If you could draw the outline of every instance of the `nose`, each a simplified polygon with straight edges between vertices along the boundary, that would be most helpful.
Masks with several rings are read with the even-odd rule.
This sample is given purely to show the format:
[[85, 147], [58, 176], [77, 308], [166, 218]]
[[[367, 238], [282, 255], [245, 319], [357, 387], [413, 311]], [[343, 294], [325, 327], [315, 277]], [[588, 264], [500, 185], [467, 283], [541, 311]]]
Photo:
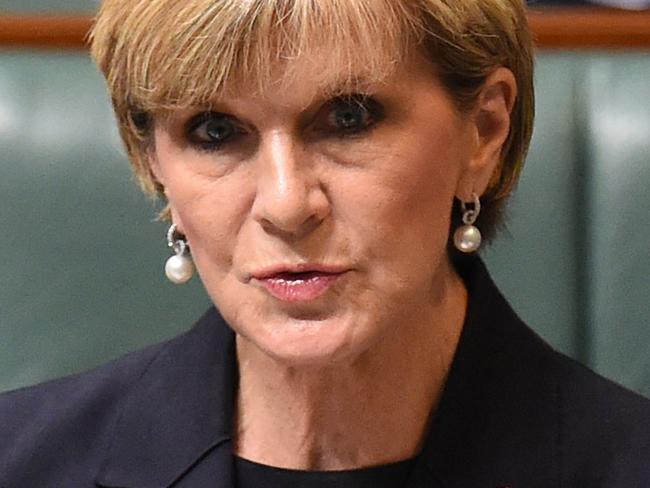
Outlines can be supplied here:
[[257, 168], [257, 190], [252, 209], [253, 216], [267, 232], [288, 237], [301, 237], [313, 231], [330, 213], [330, 203], [317, 169], [300, 143], [291, 134], [278, 131], [261, 140], [256, 164]]

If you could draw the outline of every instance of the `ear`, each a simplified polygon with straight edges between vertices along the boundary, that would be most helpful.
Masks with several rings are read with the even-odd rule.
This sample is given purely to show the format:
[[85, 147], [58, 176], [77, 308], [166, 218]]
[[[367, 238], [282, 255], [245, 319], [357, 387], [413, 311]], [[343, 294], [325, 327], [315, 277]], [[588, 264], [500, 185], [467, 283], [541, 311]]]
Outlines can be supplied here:
[[180, 217], [173, 206], [169, 205], [168, 204], [169, 214], [169, 218], [171, 222], [176, 224], [177, 228], [177, 231], [184, 235], [185, 235], [185, 232], [183, 223]]
[[151, 148], [147, 152], [147, 163], [152, 177], [164, 187], [166, 187], [160, 166], [155, 149]]
[[165, 179], [161, 170], [160, 165], [155, 150], [150, 150], [147, 156], [148, 160], [147, 161], [152, 176], [156, 181], [162, 185], [167, 201], [167, 208], [164, 213], [169, 216], [171, 222], [176, 223], [178, 231], [184, 234], [183, 230], [183, 226], [179, 216], [173, 206], [169, 201], [168, 188], [165, 182]]
[[495, 172], [499, 170], [499, 164], [501, 160], [502, 149], [510, 133], [511, 121], [511, 114], [517, 95], [517, 84], [513, 74], [508, 68], [500, 67], [488, 76], [477, 98], [476, 105], [471, 113], [470, 129], [474, 143], [468, 164], [463, 171], [457, 187], [456, 196], [459, 200], [467, 202], [472, 201], [472, 193], [482, 195], [486, 190]]
[[166, 178], [159, 162], [155, 149], [148, 150], [147, 159], [148, 168], [151, 176], [154, 180], [154, 182], [158, 183], [162, 187], [165, 198], [169, 201], [168, 187], [166, 183]]

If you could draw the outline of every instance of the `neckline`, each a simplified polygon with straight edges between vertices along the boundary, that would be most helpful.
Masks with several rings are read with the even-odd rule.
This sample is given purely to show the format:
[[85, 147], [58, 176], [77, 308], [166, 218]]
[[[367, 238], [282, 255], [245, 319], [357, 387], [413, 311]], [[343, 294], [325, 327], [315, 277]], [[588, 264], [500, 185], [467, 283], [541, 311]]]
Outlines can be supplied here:
[[284, 468], [266, 465], [234, 455], [234, 461], [238, 487], [246, 488], [250, 486], [260, 486], [260, 482], [267, 488], [278, 488], [286, 486], [318, 488], [344, 488], [348, 487], [363, 488], [392, 488], [404, 485], [414, 467], [417, 457], [395, 462], [372, 466], [345, 470], [325, 471], [314, 471]]

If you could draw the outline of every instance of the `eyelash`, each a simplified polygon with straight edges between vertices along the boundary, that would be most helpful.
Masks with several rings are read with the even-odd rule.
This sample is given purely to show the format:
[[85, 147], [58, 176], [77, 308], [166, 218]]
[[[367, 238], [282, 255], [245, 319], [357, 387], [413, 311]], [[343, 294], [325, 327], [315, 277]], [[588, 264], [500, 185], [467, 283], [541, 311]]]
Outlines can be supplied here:
[[[372, 130], [384, 117], [384, 110], [381, 104], [370, 96], [359, 94], [351, 94], [337, 97], [331, 100], [316, 114], [313, 126], [316, 132], [320, 134], [332, 133], [339, 138], [346, 138], [357, 137]], [[216, 112], [208, 111], [197, 114], [187, 123], [186, 136], [190, 144], [201, 151], [214, 152], [223, 150], [225, 146], [235, 143], [237, 139], [249, 132], [232, 115]], [[223, 141], [207, 140], [197, 136], [199, 129], [208, 130], [207, 124], [211, 122], [226, 122], [231, 125], [232, 131]], [[350, 108], [363, 110], [359, 115], [364, 118], [359, 127], [335, 127], [336, 122], [342, 122], [336, 119], [340, 114], [335, 113], [337, 109], [349, 110]], [[211, 136], [206, 133], [207, 138]]]
[[198, 114], [190, 119], [187, 125], [186, 136], [189, 143], [198, 149], [208, 152], [213, 152], [219, 150], [233, 140], [232, 135], [223, 141], [207, 140], [203, 139], [197, 135], [197, 131], [202, 128], [207, 131], [207, 124], [211, 122], [222, 121], [220, 122], [228, 121], [234, 129], [232, 134], [236, 137], [244, 134], [245, 130], [241, 126], [233, 117], [227, 114], [217, 112], [207, 111]]
[[356, 95], [347, 95], [338, 97], [331, 101], [326, 106], [327, 113], [326, 120], [331, 116], [337, 117], [335, 111], [341, 108], [344, 110], [352, 108], [362, 110], [361, 116], [366, 117], [361, 126], [350, 128], [340, 127], [336, 128], [342, 137], [349, 137], [362, 134], [370, 130], [382, 119], [384, 114], [382, 105], [373, 98], [366, 95], [354, 94]]

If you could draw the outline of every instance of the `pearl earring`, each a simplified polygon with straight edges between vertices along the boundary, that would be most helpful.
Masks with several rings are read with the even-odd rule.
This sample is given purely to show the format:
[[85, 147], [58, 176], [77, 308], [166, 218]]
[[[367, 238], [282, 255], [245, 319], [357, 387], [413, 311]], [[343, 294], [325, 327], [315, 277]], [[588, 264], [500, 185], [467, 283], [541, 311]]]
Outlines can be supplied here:
[[461, 202], [461, 208], [463, 213], [462, 217], [463, 225], [456, 229], [454, 236], [454, 244], [457, 249], [464, 253], [472, 253], [477, 251], [481, 245], [482, 237], [478, 228], [474, 225], [479, 215], [481, 208], [479, 197], [473, 192], [473, 206], [470, 210], [465, 202]]
[[168, 246], [174, 250], [175, 254], [168, 259], [165, 264], [165, 274], [170, 281], [175, 284], [182, 284], [190, 280], [194, 272], [194, 266], [190, 256], [190, 251], [189, 246], [184, 236], [177, 232], [176, 224], [172, 224], [169, 228], [166, 235]]

